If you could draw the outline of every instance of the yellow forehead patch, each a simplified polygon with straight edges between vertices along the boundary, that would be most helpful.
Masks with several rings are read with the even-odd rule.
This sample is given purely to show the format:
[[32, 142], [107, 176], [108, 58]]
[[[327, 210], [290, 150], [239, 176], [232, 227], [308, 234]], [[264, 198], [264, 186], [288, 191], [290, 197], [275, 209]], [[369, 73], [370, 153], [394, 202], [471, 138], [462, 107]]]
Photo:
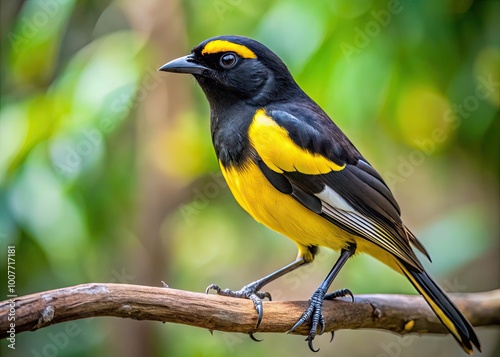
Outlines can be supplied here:
[[247, 47], [243, 45], [224, 40], [214, 40], [206, 44], [202, 51], [202, 55], [207, 54], [211, 54], [225, 52], [233, 52], [243, 58], [257, 58], [254, 52]]

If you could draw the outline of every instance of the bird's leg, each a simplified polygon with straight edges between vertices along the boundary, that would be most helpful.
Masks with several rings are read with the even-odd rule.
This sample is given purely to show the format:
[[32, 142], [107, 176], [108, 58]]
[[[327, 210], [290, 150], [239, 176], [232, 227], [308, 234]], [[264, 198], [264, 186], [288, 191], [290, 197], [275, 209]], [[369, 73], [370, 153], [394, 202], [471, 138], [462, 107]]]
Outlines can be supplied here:
[[274, 272], [260, 279], [245, 286], [241, 289], [237, 291], [233, 291], [228, 289], [223, 290], [215, 284], [209, 285], [206, 290], [207, 294], [212, 289], [216, 291], [218, 295], [249, 299], [253, 301], [255, 309], [258, 314], [258, 319], [256, 329], [258, 328], [261, 322], [263, 314], [262, 299], [267, 298], [271, 300], [271, 295], [267, 292], [260, 292], [259, 290], [267, 284], [288, 273], [307, 263], [302, 257], [297, 260]]
[[323, 333], [325, 326], [322, 310], [323, 300], [326, 298], [330, 299], [347, 295], [353, 295], [348, 289], [342, 289], [330, 294], [326, 295], [326, 293], [333, 281], [345, 263], [355, 252], [356, 248], [356, 244], [350, 244], [348, 248], [342, 250], [339, 258], [325, 279], [317, 290], [312, 295], [309, 301], [309, 306], [292, 328], [289, 330], [289, 334], [299, 326], [310, 320], [311, 322], [311, 328], [307, 339], [309, 347], [313, 352], [317, 352], [319, 350], [314, 350], [312, 342], [317, 333], [318, 325], [320, 328], [320, 334]]

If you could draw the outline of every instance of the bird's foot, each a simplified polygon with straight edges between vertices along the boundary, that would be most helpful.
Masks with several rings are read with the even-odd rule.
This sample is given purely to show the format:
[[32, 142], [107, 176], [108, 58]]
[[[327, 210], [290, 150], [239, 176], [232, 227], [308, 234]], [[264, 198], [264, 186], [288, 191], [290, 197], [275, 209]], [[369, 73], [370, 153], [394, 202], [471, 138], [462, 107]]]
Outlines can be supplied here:
[[[253, 303], [254, 307], [258, 314], [258, 318], [255, 330], [259, 328], [263, 315], [263, 308], [262, 299], [268, 298], [271, 302], [272, 298], [268, 292], [262, 292], [258, 291], [260, 287], [259, 281], [248, 284], [241, 289], [237, 291], [233, 291], [228, 289], [221, 289], [217, 284], [212, 284], [207, 287], [206, 292], [207, 293], [211, 290], [215, 290], [218, 295], [240, 298], [250, 299]], [[251, 332], [250, 337], [254, 340], [256, 340]]]
[[318, 288], [313, 294], [309, 300], [309, 306], [292, 328], [289, 331], [289, 333], [294, 331], [298, 326], [300, 326], [308, 321], [311, 321], [311, 328], [308, 336], [306, 340], [311, 351], [315, 352], [320, 351], [314, 349], [313, 345], [313, 341], [317, 333], [318, 325], [320, 328], [320, 335], [323, 333], [325, 325], [324, 322], [324, 318], [322, 312], [322, 308], [323, 302], [326, 292], [323, 288]]
[[[313, 346], [313, 341], [317, 334], [318, 326], [320, 329], [319, 335], [323, 334], [325, 327], [325, 323], [322, 311], [323, 301], [325, 300], [332, 300], [338, 297], [344, 297], [348, 295], [354, 300], [352, 292], [347, 289], [340, 289], [330, 294], [326, 295], [326, 291], [322, 288], [318, 288], [311, 297], [309, 301], [309, 306], [292, 328], [289, 331], [289, 333], [294, 331], [295, 329], [308, 321], [311, 321], [311, 328], [308, 336], [306, 340], [311, 351], [318, 353], [319, 349], [315, 350]], [[333, 330], [330, 342], [334, 335]]]

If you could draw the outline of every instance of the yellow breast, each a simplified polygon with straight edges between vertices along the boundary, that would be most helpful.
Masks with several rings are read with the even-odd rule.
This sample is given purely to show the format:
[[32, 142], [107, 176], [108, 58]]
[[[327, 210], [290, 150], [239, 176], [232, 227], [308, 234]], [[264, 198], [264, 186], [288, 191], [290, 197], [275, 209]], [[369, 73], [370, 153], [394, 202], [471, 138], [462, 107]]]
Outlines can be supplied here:
[[313, 260], [307, 246], [325, 246], [338, 251], [343, 248], [347, 248], [347, 243], [357, 241], [354, 237], [303, 206], [292, 197], [279, 191], [272, 186], [255, 163], [249, 159], [245, 164], [238, 167], [225, 168], [221, 165], [222, 172], [231, 191], [236, 200], [254, 219], [272, 229], [288, 237], [297, 243], [299, 250], [299, 254], [307, 260]]

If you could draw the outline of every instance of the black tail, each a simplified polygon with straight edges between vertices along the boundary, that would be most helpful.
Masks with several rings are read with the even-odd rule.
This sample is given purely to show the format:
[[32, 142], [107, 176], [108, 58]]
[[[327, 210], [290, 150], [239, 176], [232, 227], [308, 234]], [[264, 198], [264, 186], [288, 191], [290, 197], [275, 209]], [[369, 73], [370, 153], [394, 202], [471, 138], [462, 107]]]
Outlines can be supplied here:
[[419, 272], [414, 268], [403, 262], [399, 262], [403, 272], [418, 291], [422, 295], [441, 321], [447, 328], [467, 354], [473, 354], [473, 345], [481, 352], [480, 342], [468, 320], [463, 315], [443, 290], [439, 286], [425, 271]]

